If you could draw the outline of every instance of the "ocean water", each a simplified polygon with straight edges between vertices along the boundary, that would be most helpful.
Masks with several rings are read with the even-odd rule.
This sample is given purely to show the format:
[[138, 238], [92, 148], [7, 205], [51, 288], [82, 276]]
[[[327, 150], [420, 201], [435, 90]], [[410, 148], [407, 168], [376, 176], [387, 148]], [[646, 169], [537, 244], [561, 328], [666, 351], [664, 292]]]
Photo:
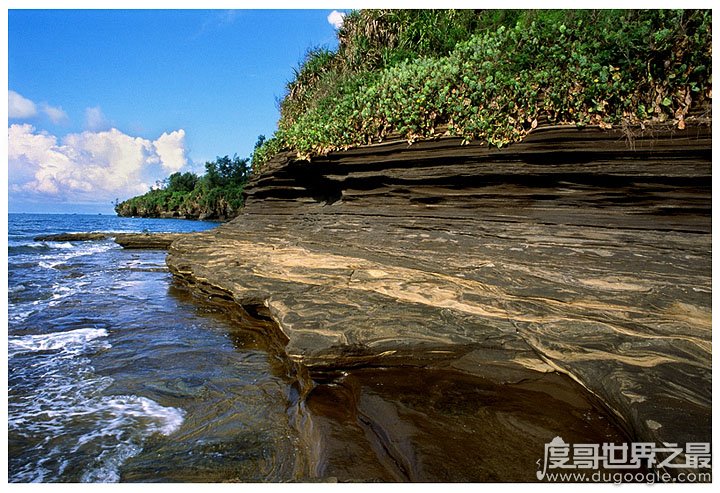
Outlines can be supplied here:
[[296, 438], [286, 414], [290, 389], [281, 371], [275, 369], [259, 335], [240, 327], [221, 312], [197, 302], [187, 291], [175, 284], [165, 264], [165, 251], [123, 250], [111, 240], [80, 242], [35, 242], [35, 235], [65, 232], [189, 232], [214, 228], [218, 223], [180, 220], [118, 218], [114, 216], [9, 214], [8, 229], [8, 465], [10, 482], [69, 482], [281, 480], [291, 476]]

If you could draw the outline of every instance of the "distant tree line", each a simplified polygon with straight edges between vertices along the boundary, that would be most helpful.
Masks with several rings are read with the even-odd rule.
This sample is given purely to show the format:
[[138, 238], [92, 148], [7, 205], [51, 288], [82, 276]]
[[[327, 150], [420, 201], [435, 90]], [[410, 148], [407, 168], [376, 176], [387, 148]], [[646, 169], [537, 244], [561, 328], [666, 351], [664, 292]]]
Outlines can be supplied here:
[[[205, 173], [200, 176], [192, 172], [177, 172], [156, 183], [156, 187], [144, 194], [121, 202], [117, 199], [114, 204], [116, 213], [121, 216], [130, 217], [174, 217], [225, 220], [237, 216], [243, 205], [243, 190], [251, 172], [250, 158], [239, 158], [236, 154], [231, 158], [227, 155], [223, 157], [217, 157], [215, 161], [205, 163]], [[265, 137], [261, 136], [257, 142], [262, 143]]]

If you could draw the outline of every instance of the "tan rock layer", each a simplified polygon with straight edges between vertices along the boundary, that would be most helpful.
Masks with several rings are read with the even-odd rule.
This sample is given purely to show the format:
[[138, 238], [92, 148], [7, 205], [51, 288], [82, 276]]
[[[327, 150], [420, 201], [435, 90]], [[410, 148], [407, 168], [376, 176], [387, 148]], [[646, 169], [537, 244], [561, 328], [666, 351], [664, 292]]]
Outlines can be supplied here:
[[287, 339], [286, 355], [314, 372], [360, 366], [410, 365], [445, 368], [512, 381], [514, 369], [557, 370], [571, 375], [623, 419], [635, 440], [674, 442], [710, 441], [711, 410], [711, 138], [709, 126], [688, 127], [684, 132], [627, 130], [618, 132], [560, 127], [538, 129], [525, 142], [499, 150], [449, 139], [417, 143], [393, 142], [328, 155], [308, 163], [281, 156], [248, 186], [245, 214], [215, 230], [183, 237], [171, 244], [168, 265], [177, 276], [210, 293], [221, 293], [243, 306], [263, 305]]

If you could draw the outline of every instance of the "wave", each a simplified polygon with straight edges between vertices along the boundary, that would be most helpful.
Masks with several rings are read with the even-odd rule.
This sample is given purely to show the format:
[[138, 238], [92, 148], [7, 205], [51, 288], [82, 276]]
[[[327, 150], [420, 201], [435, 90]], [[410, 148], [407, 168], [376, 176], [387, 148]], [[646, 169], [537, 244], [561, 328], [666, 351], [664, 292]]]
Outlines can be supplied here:
[[25, 242], [9, 243], [8, 248], [8, 266], [19, 268], [23, 265], [29, 263], [48, 269], [52, 269], [64, 264], [74, 258], [102, 253], [112, 249], [118, 249], [122, 247], [111, 241], [104, 240], [96, 242], [83, 242], [75, 244], [68, 242]]
[[44, 241], [40, 242], [32, 241], [14, 241], [12, 240], [8, 242], [8, 249], [9, 253], [15, 253], [28, 250], [31, 251], [61, 249], [71, 249], [76, 246], [69, 242], [58, 242]]
[[18, 284], [18, 285], [8, 287], [8, 293], [11, 294], [22, 292], [27, 290], [26, 286], [22, 284]]
[[121, 248], [120, 246], [112, 242], [103, 241], [96, 243], [87, 242], [87, 244], [79, 245], [75, 247], [70, 251], [66, 253], [52, 255], [49, 259], [38, 262], [38, 265], [45, 268], [55, 268], [68, 262], [66, 261], [79, 257], [93, 255], [105, 252], [114, 248]]
[[[131, 395], [104, 397], [94, 404], [75, 411], [86, 417], [89, 412], [99, 418], [95, 429], [79, 437], [76, 448], [78, 450], [94, 442], [104, 442], [109, 437], [115, 444], [110, 448], [101, 447], [103, 451], [84, 472], [81, 478], [82, 482], [119, 482], [119, 467], [129, 458], [138, 454], [142, 449], [142, 443], [145, 438], [155, 433], [168, 435], [179, 429], [184, 420], [185, 412], [181, 409], [163, 406], [146, 397]], [[111, 438], [122, 437], [130, 433], [129, 441], [116, 441]], [[135, 437], [132, 430], [136, 430]]]
[[[9, 298], [8, 315], [10, 320], [15, 323], [19, 323], [27, 319], [31, 315], [48, 307], [57, 305], [65, 299], [85, 290], [90, 282], [76, 279], [85, 275], [81, 272], [71, 277], [77, 269], [73, 263], [84, 257], [98, 255], [119, 247], [114, 242], [88, 242], [84, 244], [74, 246], [69, 243], [55, 243], [56, 248], [49, 249], [45, 248], [30, 249], [35, 251], [28, 253], [10, 255], [8, 259], [9, 271], [13, 274], [18, 274], [9, 280], [8, 291]], [[42, 273], [43, 269], [50, 269], [64, 272], [70, 268], [74, 271], [66, 274], [56, 282], [51, 283], [46, 275]], [[28, 277], [38, 280], [32, 289], [28, 289]], [[17, 248], [30, 248], [25, 246]]]
[[8, 357], [11, 358], [21, 353], [58, 350], [70, 354], [81, 354], [90, 349], [95, 350], [101, 348], [106, 349], [111, 346], [106, 341], [91, 342], [97, 339], [108, 336], [107, 329], [84, 328], [72, 330], [45, 334], [29, 335], [8, 338]]
[[[43, 482], [52, 481], [115, 482], [120, 480], [120, 468], [127, 459], [140, 453], [147, 438], [154, 434], [169, 435], [178, 429], [184, 421], [185, 413], [182, 409], [164, 406], [149, 398], [136, 395], [103, 395], [115, 380], [109, 377], [96, 375], [89, 356], [111, 347], [106, 329], [82, 328], [63, 332], [18, 336], [9, 338], [9, 394], [13, 396], [8, 405], [8, 431], [14, 443], [22, 443], [25, 449], [23, 463], [11, 464], [11, 482]], [[66, 470], [74, 471], [72, 477], [63, 476]], [[28, 455], [34, 456], [34, 460], [27, 460]], [[54, 437], [62, 437], [62, 441], [56, 441]]]
[[24, 321], [31, 315], [46, 309], [46, 308], [56, 306], [79, 293], [85, 293], [91, 285], [90, 281], [81, 278], [77, 279], [62, 279], [61, 282], [42, 286], [41, 292], [36, 285], [30, 287], [20, 284], [8, 287], [8, 318], [14, 323], [20, 323]]
[[68, 242], [45, 242], [45, 245], [50, 248], [63, 249], [71, 249], [76, 247], [72, 244], [73, 243]]

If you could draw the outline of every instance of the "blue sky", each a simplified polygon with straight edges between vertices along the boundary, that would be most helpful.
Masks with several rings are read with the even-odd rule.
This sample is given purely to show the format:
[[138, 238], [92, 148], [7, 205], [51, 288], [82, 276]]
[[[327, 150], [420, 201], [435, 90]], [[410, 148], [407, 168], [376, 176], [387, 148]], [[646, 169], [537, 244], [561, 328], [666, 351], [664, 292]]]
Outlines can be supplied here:
[[156, 181], [175, 171], [203, 171], [205, 161], [228, 154], [249, 155], [259, 134], [272, 135], [278, 119], [277, 99], [283, 96], [285, 84], [309, 47], [321, 46], [336, 49], [336, 29], [327, 18], [333, 10], [8, 10], [8, 98], [9, 212], [112, 212], [111, 201], [144, 192]]

